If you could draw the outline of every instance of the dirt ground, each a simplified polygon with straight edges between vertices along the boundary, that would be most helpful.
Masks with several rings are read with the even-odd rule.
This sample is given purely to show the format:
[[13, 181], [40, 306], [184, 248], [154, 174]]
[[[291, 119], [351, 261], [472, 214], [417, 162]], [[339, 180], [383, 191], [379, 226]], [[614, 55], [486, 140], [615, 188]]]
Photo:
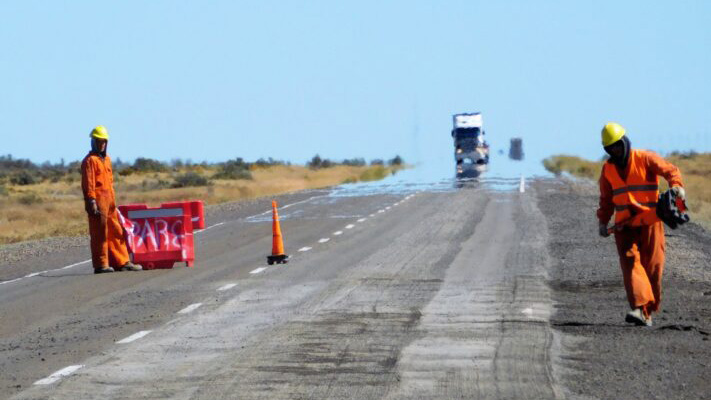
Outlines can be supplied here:
[[711, 397], [711, 234], [696, 224], [688, 224], [677, 230], [666, 229], [667, 260], [664, 274], [662, 311], [654, 317], [654, 327], [636, 327], [624, 322], [624, 316], [628, 309], [613, 237], [604, 239], [598, 236], [596, 219], [597, 193], [595, 185], [583, 181], [541, 180], [536, 185], [539, 207], [546, 217], [550, 235], [549, 250], [553, 263], [550, 282], [557, 305], [551, 323], [558, 331], [564, 356], [558, 373], [561, 385], [567, 389], [566, 397], [581, 399], [707, 399]]

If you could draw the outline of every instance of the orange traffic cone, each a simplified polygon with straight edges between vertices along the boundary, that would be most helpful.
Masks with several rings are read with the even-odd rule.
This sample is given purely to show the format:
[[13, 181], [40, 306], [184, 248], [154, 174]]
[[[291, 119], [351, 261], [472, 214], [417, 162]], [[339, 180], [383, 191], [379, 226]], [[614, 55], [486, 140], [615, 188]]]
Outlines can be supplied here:
[[269, 265], [282, 263], [288, 263], [288, 256], [284, 252], [284, 248], [280, 225], [279, 218], [277, 210], [277, 205], [276, 201], [272, 201], [273, 227], [273, 240], [272, 255], [267, 256], [267, 261]]

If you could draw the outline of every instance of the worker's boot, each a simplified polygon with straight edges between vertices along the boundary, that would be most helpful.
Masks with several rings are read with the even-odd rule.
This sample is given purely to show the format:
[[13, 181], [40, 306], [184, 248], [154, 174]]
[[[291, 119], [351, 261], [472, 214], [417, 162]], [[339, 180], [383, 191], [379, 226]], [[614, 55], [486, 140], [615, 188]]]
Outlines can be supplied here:
[[111, 267], [107, 266], [96, 269], [94, 271], [95, 274], [108, 273], [114, 272], [114, 269]]
[[129, 261], [120, 267], [120, 270], [123, 271], [141, 271], [142, 269], [143, 268], [139, 265], [135, 265], [133, 264]]
[[627, 313], [625, 321], [629, 323], [633, 323], [639, 326], [652, 326], [652, 322], [651, 317], [645, 316], [643, 311], [641, 307], [639, 307]]

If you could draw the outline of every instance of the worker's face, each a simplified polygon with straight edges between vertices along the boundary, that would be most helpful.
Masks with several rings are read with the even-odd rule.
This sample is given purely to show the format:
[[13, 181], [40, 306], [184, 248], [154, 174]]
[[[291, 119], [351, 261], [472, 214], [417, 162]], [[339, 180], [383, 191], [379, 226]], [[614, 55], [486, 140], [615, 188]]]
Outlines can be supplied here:
[[608, 146], [604, 149], [614, 158], [620, 158], [624, 156], [624, 144], [622, 140], [618, 140], [618, 141], [609, 146]]
[[103, 152], [106, 151], [107, 144], [107, 140], [103, 139], [96, 139], [96, 144], [99, 151], [99, 152]]

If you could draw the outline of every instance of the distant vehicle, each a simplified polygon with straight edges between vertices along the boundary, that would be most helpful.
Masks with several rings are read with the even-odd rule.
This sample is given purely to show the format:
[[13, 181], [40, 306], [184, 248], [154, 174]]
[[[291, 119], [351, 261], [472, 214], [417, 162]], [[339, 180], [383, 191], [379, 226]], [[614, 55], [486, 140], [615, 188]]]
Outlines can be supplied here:
[[483, 129], [483, 120], [480, 112], [471, 113], [455, 114], [453, 117], [453, 129], [451, 133], [454, 142], [455, 152], [455, 160], [458, 166], [465, 164], [472, 164], [481, 165], [488, 164], [489, 160], [489, 146], [484, 139], [485, 133]]
[[511, 138], [510, 142], [509, 157], [510, 159], [519, 161], [524, 159], [524, 154], [522, 144], [522, 138]]

